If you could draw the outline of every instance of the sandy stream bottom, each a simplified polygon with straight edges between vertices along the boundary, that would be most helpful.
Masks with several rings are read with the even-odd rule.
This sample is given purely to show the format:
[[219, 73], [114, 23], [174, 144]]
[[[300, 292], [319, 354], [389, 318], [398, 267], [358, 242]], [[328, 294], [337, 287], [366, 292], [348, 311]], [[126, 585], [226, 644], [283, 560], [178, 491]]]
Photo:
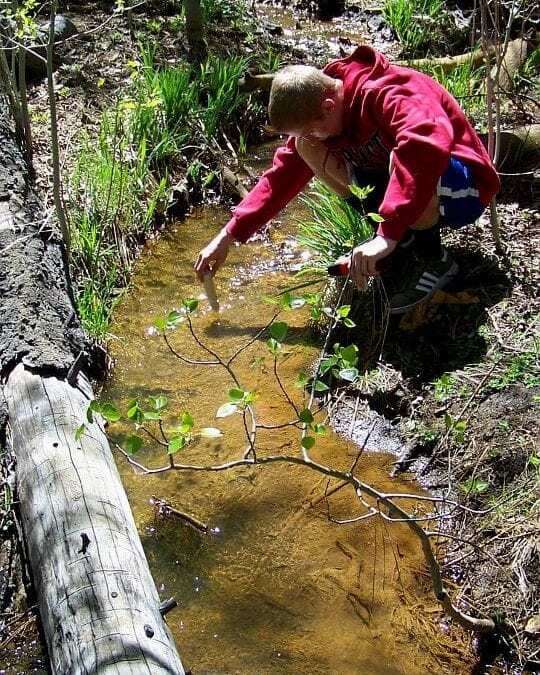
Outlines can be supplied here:
[[[185, 664], [195, 674], [317, 673], [383, 675], [468, 672], [463, 650], [441, 633], [439, 608], [431, 593], [419, 544], [403, 525], [388, 526], [376, 519], [344, 527], [328, 522], [324, 501], [315, 508], [304, 508], [307, 501], [325, 492], [326, 478], [298, 466], [276, 465], [214, 473], [167, 473], [152, 477], [138, 475], [121, 459], [118, 464], [162, 599], [175, 595], [180, 607], [166, 616]], [[154, 318], [180, 306], [182, 298], [201, 294], [191, 270], [195, 254], [227, 217], [221, 209], [205, 209], [150, 244], [140, 259], [131, 291], [117, 308], [110, 346], [116, 365], [103, 397], [124, 408], [130, 399], [166, 393], [173, 411], [190, 410], [198, 427], [219, 426], [225, 434], [218, 440], [203, 440], [185, 450], [180, 461], [195, 463], [219, 463], [240, 457], [245, 444], [240, 415], [216, 421], [215, 410], [226, 401], [231, 382], [222, 368], [186, 366], [175, 359], [149, 329]], [[291, 285], [291, 274], [275, 271], [287, 256], [298, 260], [299, 251], [287, 246], [289, 223], [275, 233], [273, 246], [253, 244], [233, 250], [217, 281], [222, 310], [218, 318], [209, 311], [204, 300], [194, 324], [199, 335], [221, 354], [231, 354], [270, 319], [274, 308], [261, 299]], [[234, 369], [246, 388], [257, 392], [256, 412], [260, 421], [273, 424], [291, 420], [291, 412], [276, 386], [264, 337], [241, 354]], [[280, 367], [281, 377], [298, 401], [299, 393], [292, 385], [299, 369], [309, 369], [318, 347], [305, 345], [307, 314], [302, 309], [282, 317], [292, 326], [286, 340], [287, 354]], [[363, 480], [383, 490], [421, 493], [415, 483], [388, 479], [391, 454], [363, 454], [358, 467]], [[314, 459], [342, 469], [350, 467], [358, 448], [331, 432], [312, 449]], [[181, 522], [156, 519], [150, 500], [153, 495], [167, 500], [175, 507], [193, 514], [214, 529], [205, 537]], [[260, 453], [293, 454], [299, 450], [296, 430], [259, 431]], [[347, 519], [361, 512], [348, 488], [331, 497], [332, 516]], [[175, 349], [194, 358], [206, 358], [183, 326], [171, 336]], [[165, 465], [164, 450], [149, 445], [137, 457], [153, 466]], [[111, 429], [114, 436], [129, 430], [120, 424]]]

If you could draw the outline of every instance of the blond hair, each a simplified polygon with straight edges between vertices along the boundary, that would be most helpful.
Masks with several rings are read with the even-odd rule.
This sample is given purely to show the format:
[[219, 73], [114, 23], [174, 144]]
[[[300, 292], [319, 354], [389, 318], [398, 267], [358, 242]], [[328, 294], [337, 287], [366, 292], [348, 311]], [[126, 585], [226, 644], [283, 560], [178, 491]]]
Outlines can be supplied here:
[[321, 116], [323, 102], [327, 95], [335, 89], [335, 80], [313, 66], [296, 65], [286, 67], [278, 71], [274, 76], [270, 92], [268, 111], [271, 126], [277, 131], [288, 131], [301, 129]]

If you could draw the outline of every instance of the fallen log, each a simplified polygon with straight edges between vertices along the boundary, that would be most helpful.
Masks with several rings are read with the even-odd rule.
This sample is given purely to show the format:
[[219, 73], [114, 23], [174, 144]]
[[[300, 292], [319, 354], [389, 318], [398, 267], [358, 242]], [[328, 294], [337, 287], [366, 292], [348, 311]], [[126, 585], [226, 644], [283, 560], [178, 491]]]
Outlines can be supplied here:
[[[436, 67], [444, 73], [448, 73], [460, 66], [468, 64], [475, 69], [484, 64], [487, 58], [495, 56], [503, 45], [490, 45], [487, 50], [479, 48], [470, 52], [454, 56], [436, 57], [431, 57], [413, 60], [400, 60], [393, 63], [397, 65], [409, 67], [421, 70], [432, 67]], [[513, 76], [521, 66], [534, 46], [538, 43], [538, 34], [534, 41], [518, 38], [508, 43], [499, 71], [499, 84], [504, 89], [511, 88]], [[270, 91], [274, 74], [270, 73], [257, 74], [249, 69], [239, 81], [239, 87], [241, 92], [249, 92], [257, 90]], [[496, 74], [498, 66], [493, 66], [492, 77]]]
[[65, 250], [59, 233], [42, 211], [29, 180], [22, 156], [14, 140], [5, 108], [0, 107], [0, 138], [3, 154], [0, 170], [0, 374], [8, 415], [8, 437], [17, 461], [16, 473], [22, 525], [52, 672], [56, 675], [109, 674], [184, 675], [184, 671], [168, 629], [160, 615], [160, 600], [105, 436], [97, 421], [90, 425], [86, 434], [77, 440], [75, 432], [84, 420], [89, 401], [93, 398], [88, 378], [81, 369], [90, 363], [92, 347], [81, 329], [70, 296], [70, 286], [65, 267]]
[[[509, 130], [502, 130], [500, 134], [500, 145], [499, 156], [497, 167], [502, 173], [524, 173], [538, 169], [540, 165], [540, 124], [534, 124], [529, 126], [519, 127]], [[488, 143], [488, 135], [486, 133], [479, 135], [486, 148]]]

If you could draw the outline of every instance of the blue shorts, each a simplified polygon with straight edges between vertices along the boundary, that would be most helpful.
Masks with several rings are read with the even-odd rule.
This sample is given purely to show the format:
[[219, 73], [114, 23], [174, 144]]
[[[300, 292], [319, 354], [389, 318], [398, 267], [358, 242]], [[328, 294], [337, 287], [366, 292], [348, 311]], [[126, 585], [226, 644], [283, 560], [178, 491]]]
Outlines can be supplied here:
[[455, 157], [451, 157], [449, 165], [445, 172], [440, 178], [437, 185], [437, 194], [439, 198], [439, 208], [441, 216], [439, 224], [447, 227], [458, 228], [473, 223], [478, 219], [485, 209], [479, 198], [479, 193], [475, 186], [475, 180], [470, 166]]
[[[486, 208], [479, 199], [479, 194], [476, 188], [473, 173], [470, 166], [455, 157], [451, 157], [448, 167], [439, 180], [437, 186], [437, 193], [440, 203], [439, 207], [441, 216], [439, 221], [439, 225], [455, 228], [459, 228], [475, 222]], [[371, 185], [374, 189], [368, 196], [364, 203], [365, 211], [377, 211], [384, 197], [388, 182], [388, 173], [384, 171], [371, 171], [347, 164], [350, 180], [354, 184], [361, 186]]]

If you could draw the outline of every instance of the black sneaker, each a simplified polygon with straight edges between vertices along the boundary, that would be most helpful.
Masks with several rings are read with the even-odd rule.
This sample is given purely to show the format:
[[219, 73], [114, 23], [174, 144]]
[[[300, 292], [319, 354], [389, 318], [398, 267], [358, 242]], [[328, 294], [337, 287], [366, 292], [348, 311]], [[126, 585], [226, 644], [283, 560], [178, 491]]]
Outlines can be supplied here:
[[390, 314], [403, 314], [418, 304], [432, 296], [435, 291], [445, 287], [456, 275], [459, 269], [457, 263], [453, 260], [444, 248], [441, 260], [421, 260], [422, 270], [418, 270], [419, 273], [413, 276], [410, 287], [407, 288], [393, 295], [390, 300]]

